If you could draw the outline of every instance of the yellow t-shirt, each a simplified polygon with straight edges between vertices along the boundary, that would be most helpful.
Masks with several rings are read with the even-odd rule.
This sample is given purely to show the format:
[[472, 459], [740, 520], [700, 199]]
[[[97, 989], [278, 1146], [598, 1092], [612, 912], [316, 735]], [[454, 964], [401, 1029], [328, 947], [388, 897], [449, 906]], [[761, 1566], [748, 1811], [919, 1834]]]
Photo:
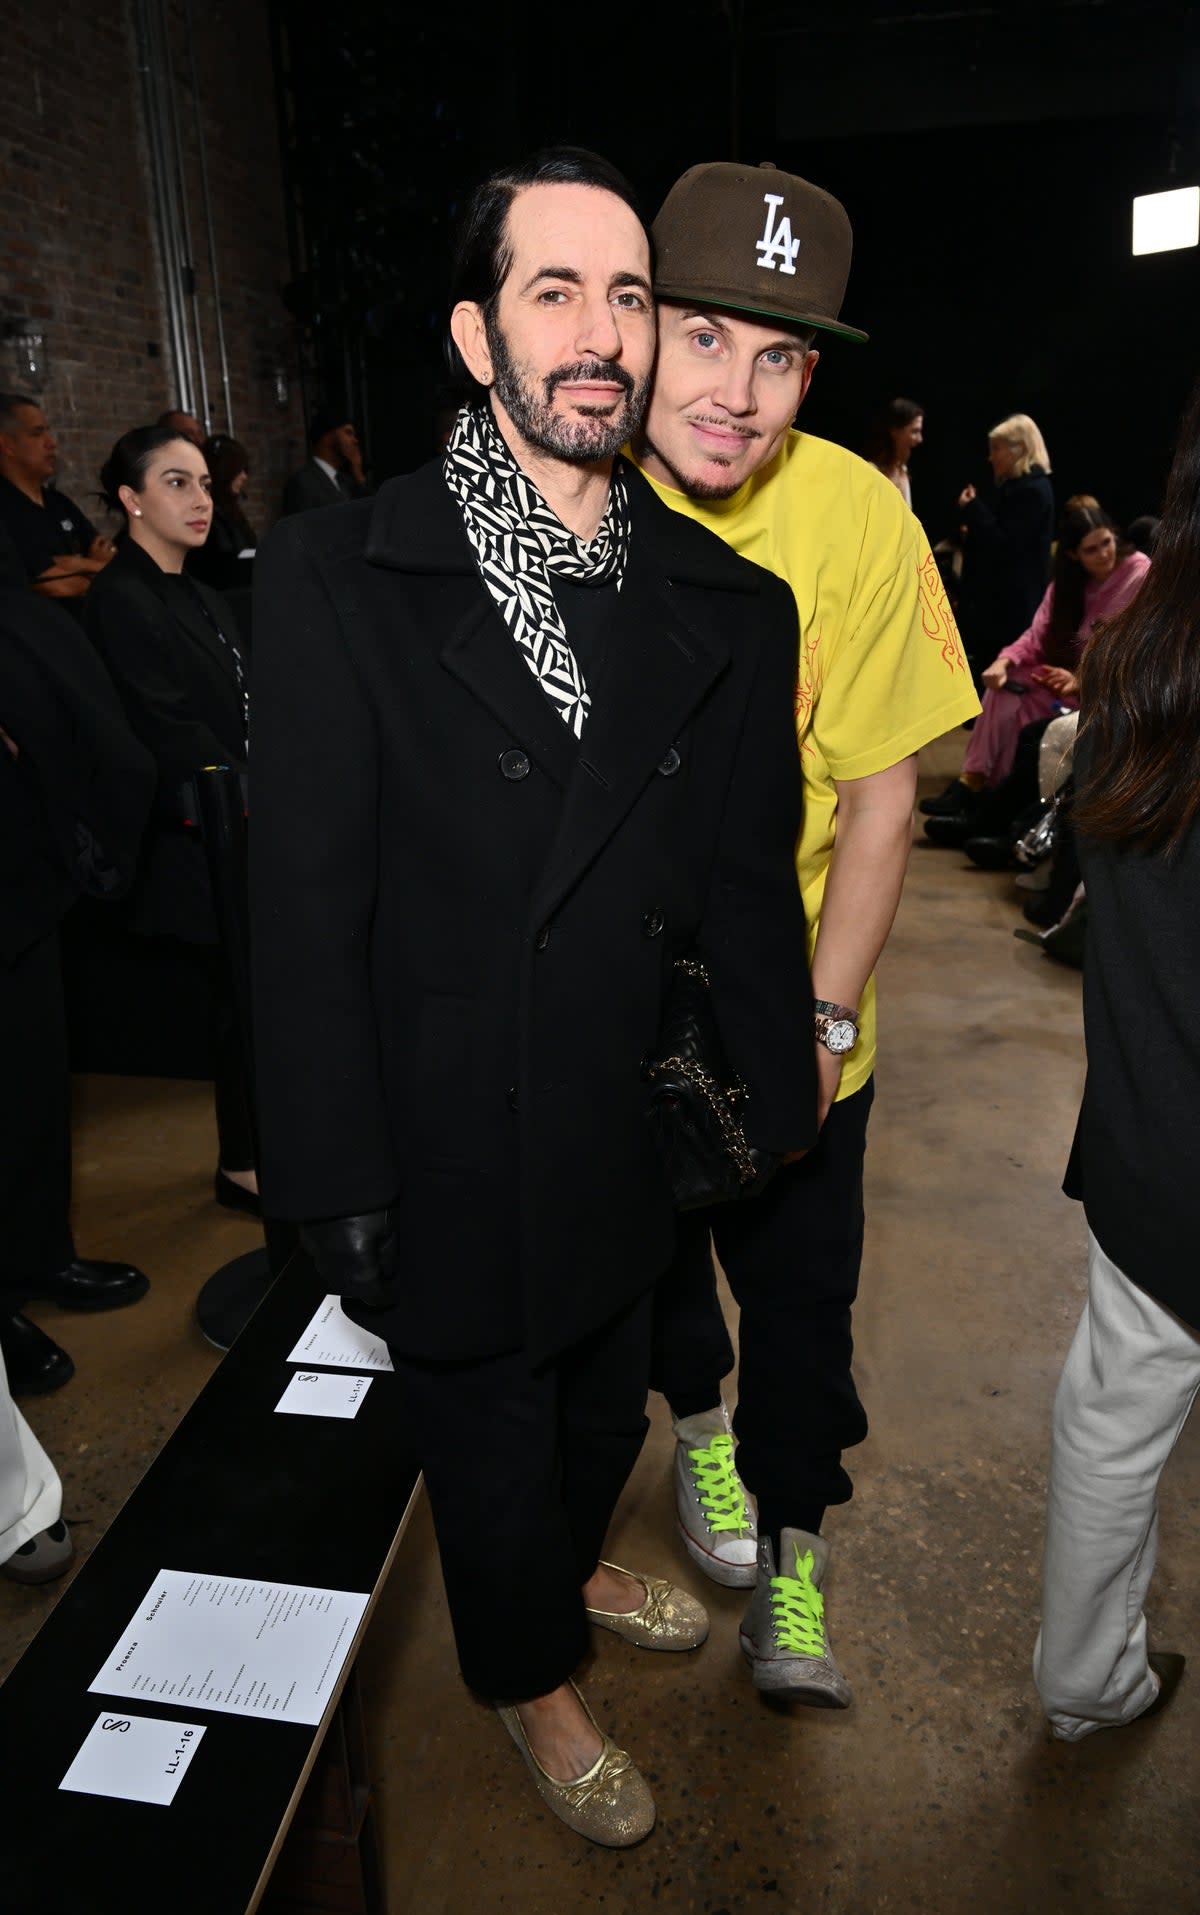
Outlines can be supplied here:
[[[782, 577], [792, 587], [799, 609], [800, 651], [796, 711], [805, 787], [805, 814], [797, 849], [797, 867], [808, 920], [810, 955], [815, 944], [836, 826], [837, 781], [857, 779], [890, 767], [979, 711], [971, 675], [927, 538], [896, 488], [873, 466], [837, 445], [792, 429], [773, 459], [727, 500], [695, 500], [646, 476], [661, 500], [716, 533], [740, 554]], [[875, 981], [871, 978], [860, 1003], [860, 1039], [845, 1063], [838, 1095], [844, 1099], [865, 1084], [874, 1066], [876, 1047]]]

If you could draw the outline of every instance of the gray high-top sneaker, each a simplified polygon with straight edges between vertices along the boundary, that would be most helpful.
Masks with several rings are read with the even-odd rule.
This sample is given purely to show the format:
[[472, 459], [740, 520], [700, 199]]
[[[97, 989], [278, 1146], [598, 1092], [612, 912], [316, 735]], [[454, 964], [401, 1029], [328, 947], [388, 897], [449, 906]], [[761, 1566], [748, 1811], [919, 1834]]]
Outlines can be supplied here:
[[801, 1530], [784, 1528], [781, 1539], [782, 1569], [777, 1572], [771, 1538], [759, 1537], [756, 1585], [739, 1633], [741, 1646], [750, 1663], [754, 1685], [761, 1690], [818, 1707], [849, 1707], [851, 1687], [838, 1668], [830, 1649], [822, 1588], [829, 1562], [830, 1546], [823, 1538]]
[[676, 1443], [674, 1477], [678, 1525], [686, 1548], [693, 1560], [715, 1581], [727, 1587], [751, 1588], [755, 1584], [757, 1532], [753, 1511], [736, 1467], [729, 1415], [722, 1401], [715, 1409], [673, 1421]]

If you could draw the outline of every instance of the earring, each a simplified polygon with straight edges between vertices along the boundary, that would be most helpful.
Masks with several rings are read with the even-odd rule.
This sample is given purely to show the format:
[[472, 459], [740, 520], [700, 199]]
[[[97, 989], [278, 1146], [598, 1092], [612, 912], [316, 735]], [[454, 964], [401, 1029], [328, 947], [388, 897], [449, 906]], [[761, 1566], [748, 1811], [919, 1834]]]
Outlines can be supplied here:
[[139, 508], [134, 508], [134, 516], [142, 517], [142, 510]]

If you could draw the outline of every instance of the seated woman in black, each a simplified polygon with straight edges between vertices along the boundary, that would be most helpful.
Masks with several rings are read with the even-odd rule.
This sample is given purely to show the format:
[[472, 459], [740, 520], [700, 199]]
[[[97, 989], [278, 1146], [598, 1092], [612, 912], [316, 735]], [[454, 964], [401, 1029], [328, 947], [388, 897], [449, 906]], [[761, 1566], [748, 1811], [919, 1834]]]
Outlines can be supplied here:
[[245, 513], [242, 499], [249, 474], [249, 456], [243, 444], [230, 436], [217, 434], [207, 440], [202, 448], [211, 480], [212, 518], [207, 540], [188, 555], [186, 572], [223, 592], [248, 591], [251, 587], [257, 536]]
[[219, 1158], [215, 1184], [218, 1200], [236, 1209], [257, 1209], [253, 1146], [233, 1008], [218, 938], [205, 854], [196, 834], [183, 829], [187, 811], [184, 789], [200, 768], [217, 763], [245, 770], [248, 729], [248, 668], [232, 612], [220, 594], [185, 572], [185, 559], [207, 539], [213, 511], [209, 475], [203, 452], [167, 427], [151, 426], [128, 431], [117, 443], [100, 476], [108, 507], [126, 515], [116, 555], [87, 597], [86, 626], [110, 672], [134, 731], [155, 759], [159, 778], [156, 808], [131, 906], [134, 929], [148, 935], [174, 938], [211, 949]]

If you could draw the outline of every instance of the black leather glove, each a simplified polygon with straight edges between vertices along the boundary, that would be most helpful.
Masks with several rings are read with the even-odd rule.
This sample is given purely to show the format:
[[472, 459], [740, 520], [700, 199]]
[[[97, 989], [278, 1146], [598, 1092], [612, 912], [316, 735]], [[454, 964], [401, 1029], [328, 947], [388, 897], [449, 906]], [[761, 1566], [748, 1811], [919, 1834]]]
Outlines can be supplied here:
[[390, 1208], [344, 1217], [311, 1221], [300, 1226], [300, 1241], [330, 1293], [338, 1296], [344, 1303], [355, 1303], [367, 1309], [387, 1309], [397, 1300], [400, 1270], [395, 1210]]

